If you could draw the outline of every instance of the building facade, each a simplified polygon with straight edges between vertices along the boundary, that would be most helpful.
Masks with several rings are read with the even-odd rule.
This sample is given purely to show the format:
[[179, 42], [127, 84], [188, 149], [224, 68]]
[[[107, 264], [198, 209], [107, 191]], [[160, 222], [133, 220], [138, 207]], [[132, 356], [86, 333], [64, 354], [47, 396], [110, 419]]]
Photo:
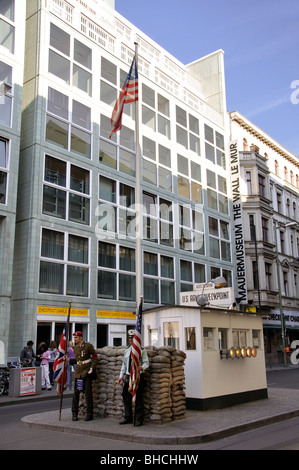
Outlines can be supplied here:
[[[230, 114], [231, 124], [231, 139], [237, 142], [241, 175], [240, 182], [242, 198], [243, 221], [245, 238], [246, 268], [248, 299], [251, 305], [256, 307], [264, 316], [265, 357], [268, 366], [283, 361], [283, 351], [282, 328], [285, 333], [285, 346], [290, 347], [293, 341], [299, 339], [299, 287], [298, 283], [299, 265], [299, 162], [298, 158], [239, 113], [234, 111]], [[284, 324], [283, 328], [281, 322], [282, 315]]]
[[10, 322], [12, 309], [13, 261], [16, 218], [18, 174], [20, 147], [22, 98], [23, 85], [24, 49], [17, 46], [24, 43], [25, 33], [25, 2], [18, 2], [17, 5], [9, 1], [1, 1], [0, 6], [0, 263], [1, 267], [0, 276], [0, 363], [4, 363], [3, 359], [7, 356], [10, 337]]
[[[72, 301], [71, 330], [82, 329], [85, 336], [97, 346], [125, 344], [127, 329], [135, 325], [136, 299], [136, 248], [135, 227], [136, 211], [135, 104], [125, 105], [122, 129], [110, 138], [112, 110], [126, 77], [134, 55], [134, 42], [138, 43], [139, 100], [139, 143], [142, 166], [141, 188], [143, 209], [142, 264], [142, 292], [145, 309], [161, 305], [179, 304], [180, 292], [192, 290], [194, 284], [208, 281], [220, 275], [225, 277], [229, 286], [234, 286], [234, 257], [232, 245], [231, 202], [227, 155], [229, 128], [226, 110], [224, 76], [223, 51], [218, 51], [187, 65], [181, 63], [115, 11], [113, 1], [94, 0], [87, 2], [76, 0], [27, 0], [26, 5], [26, 31], [18, 196], [14, 258], [9, 355], [16, 356], [27, 341], [59, 340], [68, 308], [68, 301]], [[9, 0], [10, 5], [19, 4], [18, 0]]]

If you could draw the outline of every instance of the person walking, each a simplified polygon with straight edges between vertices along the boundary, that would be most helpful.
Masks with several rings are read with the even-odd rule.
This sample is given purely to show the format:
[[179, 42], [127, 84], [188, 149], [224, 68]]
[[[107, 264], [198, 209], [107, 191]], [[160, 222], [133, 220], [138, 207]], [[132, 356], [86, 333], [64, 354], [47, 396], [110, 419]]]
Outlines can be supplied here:
[[72, 403], [72, 420], [77, 422], [78, 418], [79, 401], [80, 391], [85, 391], [86, 407], [86, 414], [85, 421], [89, 421], [93, 419], [93, 408], [92, 385], [92, 381], [96, 379], [96, 366], [98, 361], [98, 357], [92, 344], [88, 342], [83, 341], [83, 334], [80, 330], [73, 334], [75, 344], [74, 351], [75, 358], [67, 358], [67, 360], [71, 365], [76, 364], [74, 393]]
[[[119, 378], [117, 382], [119, 384], [123, 383], [123, 389], [122, 393], [124, 406], [124, 417], [119, 424], [128, 424], [133, 422], [132, 403], [132, 395], [128, 389], [129, 387], [130, 372], [131, 358], [132, 346], [134, 335], [134, 330], [128, 330], [129, 340], [129, 345], [125, 352]], [[141, 426], [143, 422], [143, 393], [145, 384], [144, 381], [144, 372], [149, 366], [149, 362], [147, 353], [145, 349], [141, 347], [141, 357], [140, 364], [138, 369], [140, 373], [140, 378], [136, 394], [135, 415], [136, 426]]]

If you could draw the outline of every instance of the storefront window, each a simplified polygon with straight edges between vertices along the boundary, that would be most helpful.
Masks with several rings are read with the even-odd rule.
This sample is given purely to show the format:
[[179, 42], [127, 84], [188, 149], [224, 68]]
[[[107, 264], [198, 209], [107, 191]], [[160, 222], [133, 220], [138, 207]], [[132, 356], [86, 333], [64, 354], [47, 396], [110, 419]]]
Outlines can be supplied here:
[[204, 327], [203, 330], [204, 348], [206, 350], [211, 350], [215, 349], [215, 332], [213, 328]]

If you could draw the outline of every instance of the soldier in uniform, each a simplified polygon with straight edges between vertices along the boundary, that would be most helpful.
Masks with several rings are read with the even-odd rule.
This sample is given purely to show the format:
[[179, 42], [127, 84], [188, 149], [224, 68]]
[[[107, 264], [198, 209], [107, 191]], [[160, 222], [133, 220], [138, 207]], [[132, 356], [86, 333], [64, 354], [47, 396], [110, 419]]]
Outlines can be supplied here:
[[80, 330], [73, 334], [75, 344], [74, 351], [75, 359], [69, 357], [68, 359], [71, 365], [76, 363], [75, 376], [75, 382], [73, 399], [72, 404], [72, 420], [77, 422], [78, 418], [79, 395], [81, 390], [85, 391], [86, 404], [87, 406], [85, 421], [89, 421], [93, 419], [93, 409], [92, 386], [92, 382], [96, 377], [96, 366], [98, 361], [98, 357], [92, 344], [88, 342], [83, 342], [83, 334]]
[[[134, 330], [129, 330], [128, 334], [129, 336], [129, 342], [130, 344], [125, 351], [122, 365], [119, 378], [117, 382], [119, 384], [123, 381], [123, 392], [122, 392], [125, 414], [124, 412], [124, 417], [119, 424], [127, 424], [133, 422], [132, 409], [132, 394], [128, 390], [129, 384], [132, 344], [134, 336]], [[142, 425], [143, 419], [143, 400], [144, 380], [144, 376], [143, 372], [149, 367], [149, 363], [148, 356], [146, 350], [142, 348], [141, 351], [141, 357], [139, 369], [140, 373], [140, 379], [137, 390], [136, 397], [135, 410], [136, 426]]]

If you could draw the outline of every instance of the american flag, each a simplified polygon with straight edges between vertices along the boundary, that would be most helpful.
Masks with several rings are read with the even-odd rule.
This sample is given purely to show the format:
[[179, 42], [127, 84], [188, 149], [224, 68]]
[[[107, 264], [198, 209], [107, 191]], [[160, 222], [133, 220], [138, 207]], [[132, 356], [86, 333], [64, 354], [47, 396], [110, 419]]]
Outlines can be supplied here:
[[134, 56], [129, 72], [119, 96], [114, 107], [111, 118], [111, 124], [113, 128], [109, 138], [111, 138], [112, 134], [120, 129], [121, 129], [124, 104], [136, 101], [138, 101], [138, 74], [136, 60]]
[[53, 365], [54, 377], [54, 381], [55, 381], [59, 384], [64, 386], [66, 382], [67, 378], [67, 373], [64, 373], [65, 362], [64, 357], [66, 353], [66, 346], [67, 348], [66, 340], [67, 322], [64, 327], [59, 345], [58, 350], [58, 354], [55, 360]]
[[129, 385], [129, 390], [132, 394], [132, 402], [134, 403], [136, 400], [136, 394], [140, 377], [140, 373], [138, 369], [140, 364], [141, 354], [141, 333], [142, 311], [142, 302], [140, 302], [136, 323], [136, 324], [132, 346], [131, 357], [131, 363]]

